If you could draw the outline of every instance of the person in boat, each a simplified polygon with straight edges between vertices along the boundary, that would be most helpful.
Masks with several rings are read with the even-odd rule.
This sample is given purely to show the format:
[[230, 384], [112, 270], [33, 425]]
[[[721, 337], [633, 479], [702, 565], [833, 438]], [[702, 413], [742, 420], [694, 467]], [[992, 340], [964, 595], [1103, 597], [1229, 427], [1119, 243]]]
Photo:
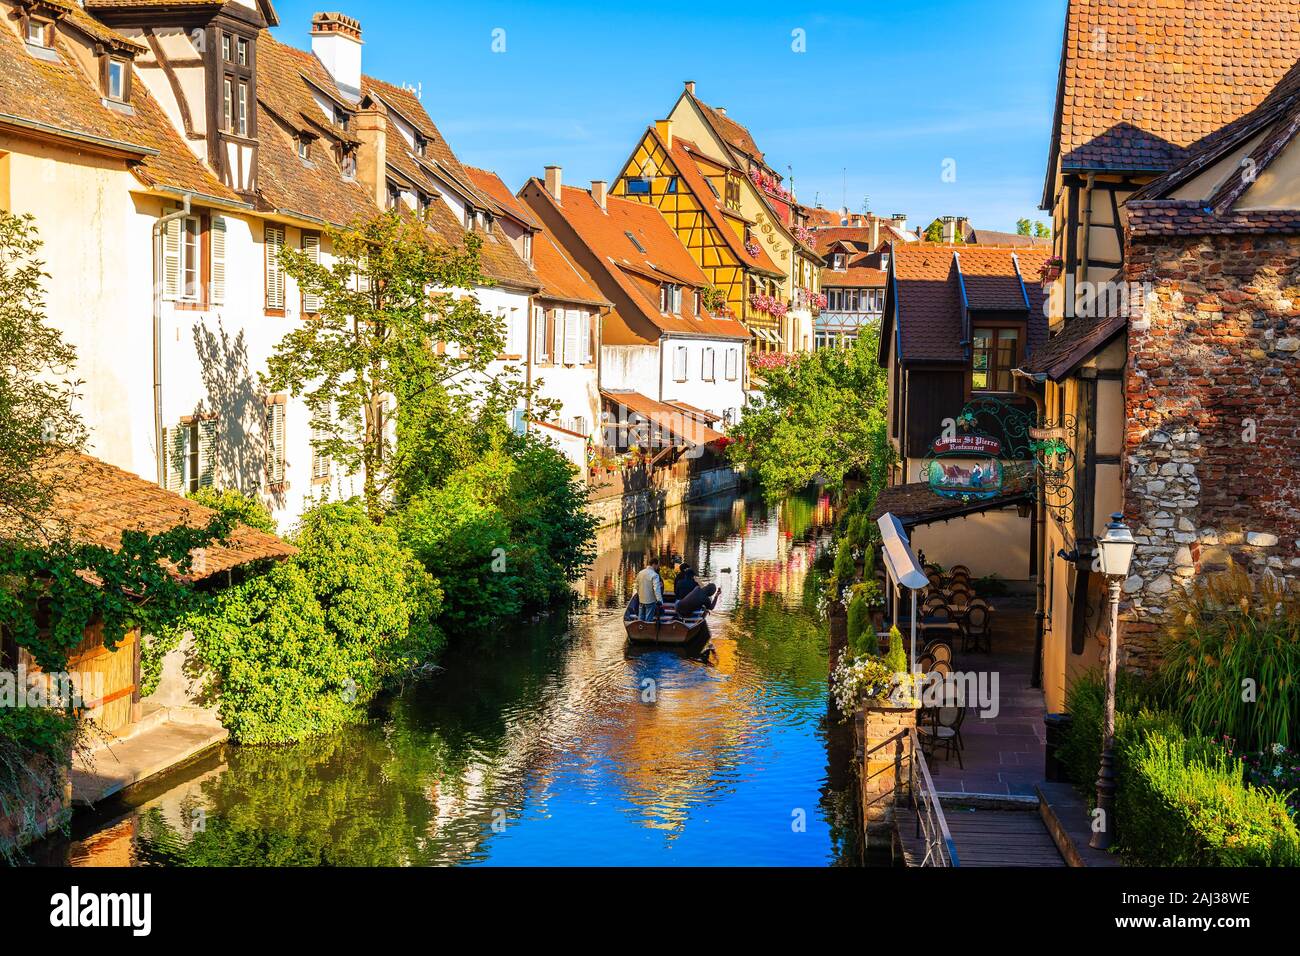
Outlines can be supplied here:
[[690, 564], [683, 562], [679, 568], [674, 583], [674, 598], [679, 601], [687, 596], [699, 586], [694, 570]]
[[636, 576], [636, 589], [639, 605], [639, 620], [652, 623], [658, 619], [664, 593], [663, 582], [659, 572], [659, 557], [651, 557], [646, 565]]

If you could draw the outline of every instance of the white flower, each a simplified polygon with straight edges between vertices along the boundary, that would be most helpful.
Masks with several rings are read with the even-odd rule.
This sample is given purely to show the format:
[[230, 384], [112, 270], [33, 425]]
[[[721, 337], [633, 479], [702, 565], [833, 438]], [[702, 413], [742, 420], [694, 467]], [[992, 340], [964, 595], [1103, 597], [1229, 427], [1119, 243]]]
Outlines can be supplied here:
[[1285, 753], [1286, 749], [1281, 743], [1275, 743], [1272, 747], [1272, 753], [1276, 756], [1281, 756]]

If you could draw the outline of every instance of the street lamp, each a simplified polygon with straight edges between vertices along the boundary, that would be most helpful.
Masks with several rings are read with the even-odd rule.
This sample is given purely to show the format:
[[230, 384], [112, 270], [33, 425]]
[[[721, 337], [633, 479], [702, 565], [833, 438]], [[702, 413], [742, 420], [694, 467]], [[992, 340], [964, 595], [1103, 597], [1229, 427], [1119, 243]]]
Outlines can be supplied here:
[[1115, 785], [1115, 723], [1119, 605], [1124, 582], [1127, 578], [1136, 544], [1130, 529], [1123, 524], [1123, 514], [1115, 513], [1098, 547], [1098, 563], [1100, 572], [1108, 578], [1110, 606], [1110, 635], [1108, 643], [1105, 682], [1105, 704], [1103, 730], [1103, 745], [1097, 782], [1097, 807], [1101, 812], [1101, 828], [1094, 830], [1089, 846], [1101, 850], [1109, 849], [1114, 842]]

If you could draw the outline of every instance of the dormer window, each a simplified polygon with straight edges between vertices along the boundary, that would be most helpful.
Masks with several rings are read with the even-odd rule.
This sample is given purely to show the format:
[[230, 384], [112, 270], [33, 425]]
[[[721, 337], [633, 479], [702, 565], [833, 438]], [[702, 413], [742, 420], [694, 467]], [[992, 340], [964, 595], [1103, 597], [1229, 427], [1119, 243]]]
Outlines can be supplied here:
[[357, 158], [354, 149], [346, 149], [342, 155], [340, 166], [342, 174], [346, 179], [354, 179], [357, 171]]
[[123, 59], [109, 56], [105, 68], [105, 96], [111, 100], [118, 102], [125, 102], [128, 98], [128, 63]]
[[682, 297], [682, 291], [680, 286], [675, 284], [664, 284], [660, 286], [661, 300], [660, 306], [661, 312], [677, 315], [681, 315]]
[[53, 41], [53, 22], [29, 15], [26, 22], [25, 35], [26, 42], [31, 46], [48, 49], [52, 47]]
[[221, 131], [243, 137], [252, 137], [256, 135], [255, 122], [255, 104], [253, 59], [254, 53], [250, 39], [222, 31], [220, 38], [220, 47], [223, 63], [220, 75], [218, 91], [220, 97], [219, 108]]
[[845, 271], [846, 258], [845, 254], [841, 253], [836, 253], [833, 257], [833, 268], [837, 271]]
[[426, 155], [427, 147], [427, 141], [423, 136], [416, 134], [414, 142], [414, 148], [415, 152], [418, 156], [423, 157]]
[[334, 114], [335, 124], [346, 131], [349, 127], [351, 117], [349, 113], [340, 107], [335, 107]]
[[249, 66], [249, 41], [244, 38], [238, 38], [236, 44], [236, 63], [241, 66]]
[[299, 136], [297, 140], [297, 152], [299, 159], [305, 162], [310, 161], [311, 144], [309, 138], [305, 136]]

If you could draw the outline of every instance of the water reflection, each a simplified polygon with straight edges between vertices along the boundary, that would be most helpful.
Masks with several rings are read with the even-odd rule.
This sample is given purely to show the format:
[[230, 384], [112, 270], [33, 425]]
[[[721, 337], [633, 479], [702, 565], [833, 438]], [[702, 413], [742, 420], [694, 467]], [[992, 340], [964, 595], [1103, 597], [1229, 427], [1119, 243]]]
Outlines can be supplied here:
[[[582, 587], [589, 602], [569, 617], [460, 641], [446, 657], [443, 672], [396, 697], [371, 724], [286, 749], [229, 749], [217, 759], [75, 824], [74, 840], [46, 846], [41, 862], [90, 865], [723, 864], [827, 865], [853, 858], [847, 749], [838, 741], [836, 767], [828, 764], [825, 633], [804, 605], [810, 570], [833, 517], [829, 498], [809, 495], [770, 506], [752, 499], [716, 500], [601, 533], [599, 556]], [[632, 651], [626, 644], [621, 617], [636, 572], [651, 552], [686, 559], [723, 588], [708, 653], [694, 658], [672, 650]]]

